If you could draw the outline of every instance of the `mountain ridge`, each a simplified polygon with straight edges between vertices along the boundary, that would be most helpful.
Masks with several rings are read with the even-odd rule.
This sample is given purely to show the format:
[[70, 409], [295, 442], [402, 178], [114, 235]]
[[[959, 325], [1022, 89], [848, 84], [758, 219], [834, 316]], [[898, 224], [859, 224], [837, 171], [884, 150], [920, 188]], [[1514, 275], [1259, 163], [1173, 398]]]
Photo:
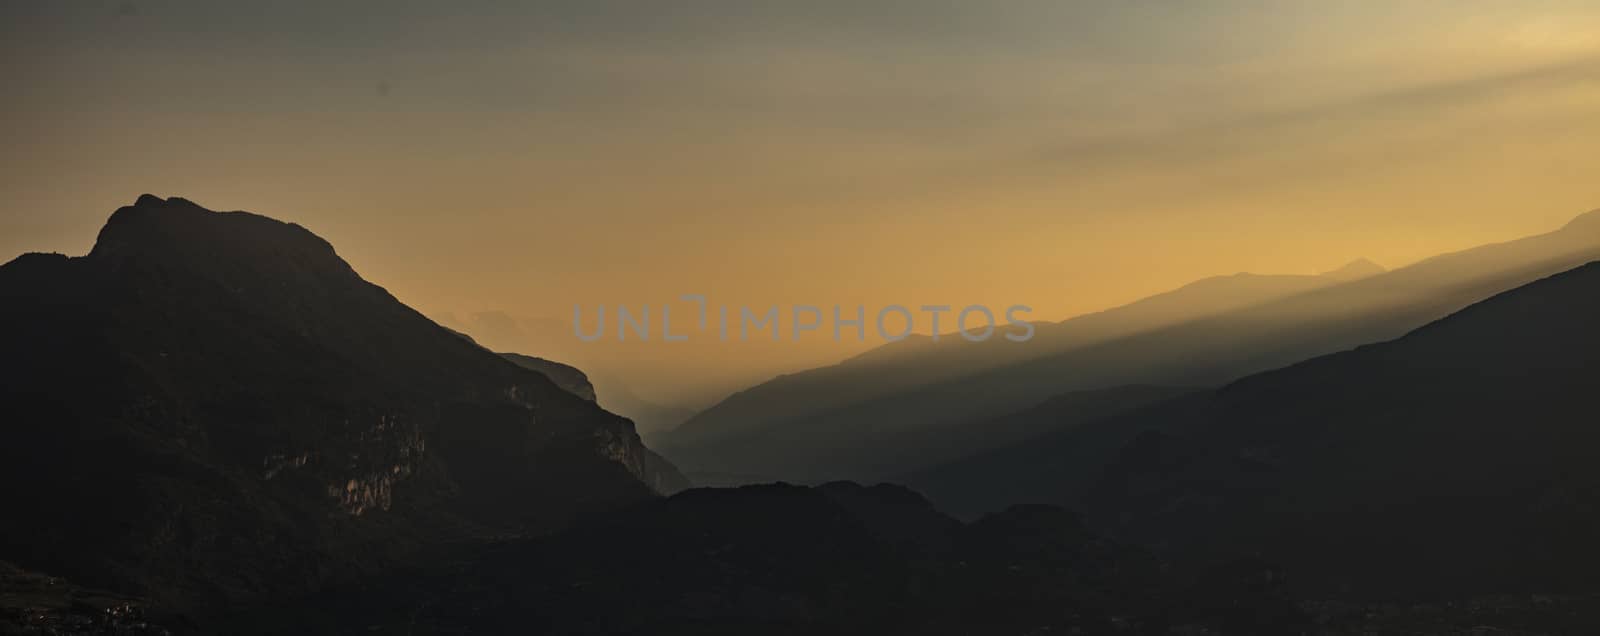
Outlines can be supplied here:
[[1068, 505], [1085, 510], [1098, 529], [1194, 563], [1256, 554], [1293, 571], [1300, 594], [1346, 598], [1430, 598], [1583, 588], [1588, 578], [1581, 565], [1596, 552], [1584, 529], [1600, 528], [1599, 474], [1585, 454], [1600, 433], [1587, 424], [1600, 356], [1594, 325], [1600, 318], [1600, 260], [1496, 294], [1390, 340], [1318, 357], [1243, 378], [1212, 390], [975, 457], [907, 479], [946, 509], [966, 513], [1028, 501]]
[[[816, 370], [746, 391], [691, 420], [711, 429], [697, 434], [655, 438], [663, 452], [693, 472], [774, 474], [791, 479], [886, 478], [890, 475], [809, 473], [806, 449], [792, 445], [749, 456], [742, 464], [718, 450], [731, 431], [744, 430], [743, 437], [758, 437], [762, 431], [814, 428], [825, 418], [828, 426], [845, 431], [885, 426], [934, 426], [963, 420], [974, 422], [1022, 409], [1058, 393], [1123, 385], [1215, 386], [1250, 374], [1370, 342], [1386, 340], [1504, 290], [1600, 257], [1600, 235], [1581, 223], [1552, 232], [1443, 255], [1382, 274], [1285, 295], [1221, 313], [1196, 317], [1132, 333], [1117, 333], [1131, 321], [1113, 319], [1115, 312], [1091, 315], [1113, 326], [1108, 331], [1085, 330], [1064, 352], [990, 368], [964, 368], [965, 358], [944, 359], [958, 371], [926, 383], [927, 372], [915, 371], [907, 381], [899, 367]], [[876, 393], [855, 391], [851, 386], [870, 382], [889, 388]], [[915, 364], [933, 367], [937, 362], [927, 358]], [[768, 405], [795, 406], [793, 413]]]
[[[139, 592], [176, 607], [240, 602], [394, 566], [425, 544], [557, 528], [583, 513], [648, 498], [683, 477], [645, 446], [628, 422], [439, 326], [359, 276], [326, 242], [304, 228], [246, 212], [215, 213], [185, 199], [145, 196], [113, 213], [89, 253], [79, 257], [24, 255], [0, 267], [0, 401], [8, 443], [0, 449], [0, 486], [11, 520], [0, 529], [0, 551], [29, 566], [108, 588]], [[93, 510], [97, 524], [72, 522], [81, 509]]]

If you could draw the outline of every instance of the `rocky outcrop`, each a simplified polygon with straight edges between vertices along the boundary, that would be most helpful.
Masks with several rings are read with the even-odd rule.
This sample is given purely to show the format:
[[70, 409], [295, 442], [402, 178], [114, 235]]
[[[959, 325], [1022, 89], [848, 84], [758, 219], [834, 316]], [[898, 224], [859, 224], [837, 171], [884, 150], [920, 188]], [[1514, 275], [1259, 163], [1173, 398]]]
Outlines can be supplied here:
[[514, 353], [502, 353], [501, 356], [520, 366], [539, 372], [563, 389], [581, 398], [592, 402], [596, 402], [596, 392], [587, 375], [582, 371], [573, 366], [537, 357]]

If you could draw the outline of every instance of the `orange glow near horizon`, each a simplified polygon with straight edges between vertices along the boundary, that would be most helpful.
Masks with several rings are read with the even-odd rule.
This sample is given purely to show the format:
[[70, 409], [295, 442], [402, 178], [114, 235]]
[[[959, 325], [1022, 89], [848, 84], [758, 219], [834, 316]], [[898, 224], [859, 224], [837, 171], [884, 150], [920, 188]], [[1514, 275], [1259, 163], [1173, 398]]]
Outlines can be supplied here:
[[[443, 21], [416, 7], [377, 17], [258, 6], [239, 17], [201, 3], [147, 2], [133, 15], [54, 7], [7, 8], [4, 70], [15, 99], [0, 107], [4, 144], [0, 252], [86, 252], [105, 217], [144, 191], [298, 222], [329, 240], [359, 272], [430, 316], [498, 311], [512, 316], [568, 320], [573, 305], [660, 304], [692, 292], [724, 305], [1031, 305], [1035, 320], [1063, 320], [1223, 273], [1321, 273], [1363, 256], [1391, 268], [1448, 251], [1550, 231], [1600, 203], [1600, 7], [1580, 2], [1366, 2], [1267, 10], [1227, 1], [1206, 9], [1018, 3], [1008, 12], [934, 0], [913, 17], [873, 2], [685, 16], [582, 8], [581, 3], [546, 2]], [[640, 352], [663, 369], [677, 362], [747, 377], [836, 361], [861, 347], [787, 345], [694, 353]], [[277, 27], [310, 20], [324, 26], [310, 34]]]

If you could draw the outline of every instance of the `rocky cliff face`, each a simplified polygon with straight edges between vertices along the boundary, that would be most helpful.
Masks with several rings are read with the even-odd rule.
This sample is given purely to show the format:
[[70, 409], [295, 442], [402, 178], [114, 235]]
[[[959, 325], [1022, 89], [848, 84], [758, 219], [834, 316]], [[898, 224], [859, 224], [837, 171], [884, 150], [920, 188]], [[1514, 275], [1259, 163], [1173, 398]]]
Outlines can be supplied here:
[[8, 503], [0, 554], [23, 565], [180, 605], [281, 593], [401, 563], [418, 548], [445, 540], [558, 528], [577, 515], [652, 497], [651, 488], [674, 489], [682, 480], [672, 466], [643, 446], [631, 423], [558, 386], [544, 375], [515, 365], [439, 327], [359, 276], [326, 242], [301, 227], [242, 212], [214, 213], [184, 199], [147, 196], [113, 214], [88, 256], [26, 255], [0, 268], [0, 466], [0, 498]]

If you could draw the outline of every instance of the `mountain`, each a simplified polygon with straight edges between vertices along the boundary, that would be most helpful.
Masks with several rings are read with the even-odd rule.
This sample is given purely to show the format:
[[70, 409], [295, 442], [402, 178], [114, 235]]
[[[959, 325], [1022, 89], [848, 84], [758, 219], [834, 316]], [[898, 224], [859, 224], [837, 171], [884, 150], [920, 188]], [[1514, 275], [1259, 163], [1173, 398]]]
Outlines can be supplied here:
[[682, 483], [675, 469], [643, 446], [631, 423], [433, 323], [361, 277], [322, 240], [302, 227], [243, 212], [213, 212], [186, 200], [146, 195], [113, 213], [86, 257], [28, 253], [0, 268], [0, 494], [7, 521], [0, 525], [0, 558], [88, 585], [138, 594], [167, 607], [220, 607], [387, 570], [441, 544], [561, 528], [582, 514], [647, 500]]
[[665, 404], [642, 397], [635, 392], [629, 384], [614, 373], [601, 369], [590, 374], [596, 385], [600, 404], [609, 411], [623, 415], [634, 421], [640, 433], [648, 439], [657, 433], [675, 428], [694, 415], [695, 411], [687, 407]]
[[[1049, 633], [1130, 634], [1243, 633], [1294, 633], [1309, 623], [1277, 585], [1255, 583], [1277, 573], [1265, 564], [1232, 564], [1189, 578], [1176, 578], [1147, 551], [1105, 539], [1086, 528], [1074, 513], [1047, 506], [1018, 506], [966, 525], [937, 512], [922, 496], [897, 486], [832, 483], [812, 488], [778, 484], [729, 489], [697, 489], [592, 518], [567, 532], [500, 545], [457, 567], [318, 598], [314, 607], [326, 609], [327, 632], [646, 635], [979, 634], [1002, 636]], [[241, 615], [225, 632], [271, 634], [306, 630], [306, 615], [275, 610]], [[1237, 629], [1242, 616], [1257, 630]]]
[[[595, 389], [584, 372], [572, 366], [537, 357], [511, 353], [498, 354], [521, 367], [540, 372], [564, 390], [585, 400], [598, 403]], [[689, 488], [693, 485], [687, 477], [677, 472], [668, 460], [648, 448], [643, 448], [646, 472], [652, 476], [651, 486], [660, 494], [672, 494]], [[608, 399], [608, 404], [615, 404], [617, 400]]]
[[1243, 273], [1209, 278], [1122, 307], [1053, 324], [1035, 323], [1035, 337], [1023, 345], [996, 338], [977, 344], [954, 337], [915, 336], [871, 350], [839, 364], [782, 376], [732, 395], [669, 432], [652, 435], [652, 443], [694, 473], [761, 475], [768, 479], [819, 481], [834, 478], [884, 479], [916, 466], [948, 459], [940, 456], [903, 456], [885, 472], [866, 465], [843, 462], [840, 451], [877, 458], [901, 455], [866, 438], [894, 437], [901, 443], [912, 443], [920, 428], [949, 429], [956, 425], [970, 425], [1031, 407], [1069, 389], [1021, 396], [968, 396], [963, 400], [907, 398], [930, 387], [952, 387], [959, 394], [962, 379], [986, 373], [1002, 373], [1009, 366], [1174, 323], [1338, 283], [1335, 279], [1318, 276], [1269, 276]]
[[1292, 571], [1301, 594], [1346, 598], [1457, 598], [1470, 595], [1593, 590], [1593, 564], [1600, 561], [1600, 473], [1591, 454], [1600, 437], [1593, 415], [1600, 364], [1600, 261], [1502, 293], [1390, 342], [1365, 346], [1245, 378], [1222, 388], [971, 459], [915, 479], [940, 502], [986, 491], [991, 509], [1019, 501], [1056, 501], [1082, 507], [1111, 535], [1196, 562], [1256, 554]]
[[[1020, 442], [1151, 405], [1195, 391], [1187, 388], [1134, 385], [1100, 390], [1078, 391], [1060, 395], [1022, 411], [974, 422], [943, 423], [912, 430], [890, 427], [859, 426], [853, 422], [832, 422], [824, 414], [813, 426], [781, 428], [722, 441], [716, 448], [735, 457], [759, 456], [778, 446], [806, 450], [805, 454], [793, 459], [804, 462], [806, 475], [859, 474], [899, 476], [953, 461], [963, 457]], [[722, 485], [783, 480], [784, 474], [729, 474], [689, 472], [689, 477], [700, 485]], [[793, 464], [777, 463], [780, 468]]]
[[[693, 411], [687, 408], [664, 406], [641, 398], [632, 392], [620, 379], [603, 371], [591, 375], [571, 365], [542, 358], [514, 353], [501, 353], [500, 355], [521, 366], [543, 373], [564, 389], [587, 400], [600, 403], [595, 384], [604, 386], [605, 401], [600, 405], [608, 411], [627, 417], [633, 421], [638, 432], [643, 435], [673, 428], [693, 415]], [[478, 344], [476, 339], [453, 327], [446, 327], [465, 340]], [[451, 324], [457, 324], [453, 317], [447, 314], [441, 318]]]
[[733, 395], [689, 420], [662, 440], [678, 445], [692, 445], [726, 436], [763, 431], [774, 423], [843, 408], [940, 382], [1181, 321], [1194, 316], [1213, 314], [1337, 283], [1337, 280], [1316, 276], [1270, 276], [1243, 273], [1209, 278], [1118, 308], [1057, 323], [1035, 323], [1034, 339], [1020, 345], [996, 337], [978, 345], [947, 334], [936, 342], [931, 336], [917, 335], [872, 349], [838, 364], [781, 376]]
[[1365, 258], [1361, 258], [1351, 262], [1335, 270], [1322, 274], [1322, 276], [1335, 279], [1344, 282], [1356, 281], [1385, 273], [1387, 270], [1381, 266]]
[[522, 367], [539, 372], [547, 377], [559, 387], [585, 400], [592, 402], [596, 401], [595, 389], [584, 372], [572, 366], [533, 356], [513, 353], [500, 353], [502, 357]]
[[[644, 435], [675, 428], [695, 413], [689, 408], [663, 404], [638, 396], [628, 383], [602, 366], [590, 366], [603, 363], [586, 363], [587, 373], [572, 366], [539, 358], [524, 360], [518, 358], [519, 354], [504, 354], [515, 362], [530, 363], [535, 370], [549, 370], [572, 380], [571, 386], [576, 387], [579, 383], [573, 371], [583, 376], [582, 384], [589, 388], [579, 394], [598, 403], [608, 411], [627, 417], [634, 422], [639, 434]], [[565, 355], [593, 357], [593, 351], [574, 346], [574, 342], [583, 344], [570, 335], [570, 326], [546, 319], [526, 319], [519, 321], [502, 312], [482, 312], [472, 315], [469, 324], [448, 311], [434, 316], [436, 321], [477, 344], [479, 339], [465, 333], [469, 328], [500, 346], [532, 347], [528, 350], [561, 352]]]
[[[635, 337], [619, 340], [614, 321], [601, 338], [585, 341], [578, 337], [571, 306], [562, 306], [555, 316], [529, 316], [501, 310], [464, 312], [436, 311], [430, 315], [439, 323], [470, 335], [481, 344], [498, 351], [531, 352], [583, 368], [597, 388], [603, 406], [635, 420], [641, 431], [674, 428], [695, 411], [719, 402], [733, 392], [781, 374], [838, 362], [871, 347], [866, 340], [818, 338], [799, 348], [786, 340], [757, 339], [727, 342], [682, 320], [698, 310], [697, 304], [671, 296], [633, 299], [627, 304], [634, 313], [649, 305], [657, 319], [655, 335], [644, 341]], [[678, 318], [672, 331], [689, 338], [685, 341], [664, 341], [659, 334], [661, 310], [668, 305]], [[601, 306], [614, 313], [620, 305], [606, 304], [580, 307], [586, 331], [591, 329]]]
[[[854, 445], [882, 430], [914, 430], [954, 425], [976, 425], [1065, 393], [1128, 385], [1217, 386], [1243, 376], [1363, 344], [1391, 339], [1492, 295], [1600, 257], [1600, 213], [1586, 214], [1556, 232], [1440, 256], [1403, 268], [1346, 282], [1330, 276], [1289, 278], [1242, 276], [1208, 279], [1172, 293], [1102, 313], [1037, 328], [1035, 342], [969, 344], [955, 337], [902, 347], [899, 354], [886, 347], [840, 365], [783, 377], [740, 393], [703, 412], [669, 435], [652, 440], [661, 452], [691, 472], [753, 473], [803, 481], [853, 477], [892, 478], [861, 465], [841, 467], [827, 458], [831, 448]], [[816, 431], [817, 446], [796, 445], [794, 431]], [[1048, 353], [1017, 361], [985, 353], [998, 348], [1014, 358], [1026, 350]]]

